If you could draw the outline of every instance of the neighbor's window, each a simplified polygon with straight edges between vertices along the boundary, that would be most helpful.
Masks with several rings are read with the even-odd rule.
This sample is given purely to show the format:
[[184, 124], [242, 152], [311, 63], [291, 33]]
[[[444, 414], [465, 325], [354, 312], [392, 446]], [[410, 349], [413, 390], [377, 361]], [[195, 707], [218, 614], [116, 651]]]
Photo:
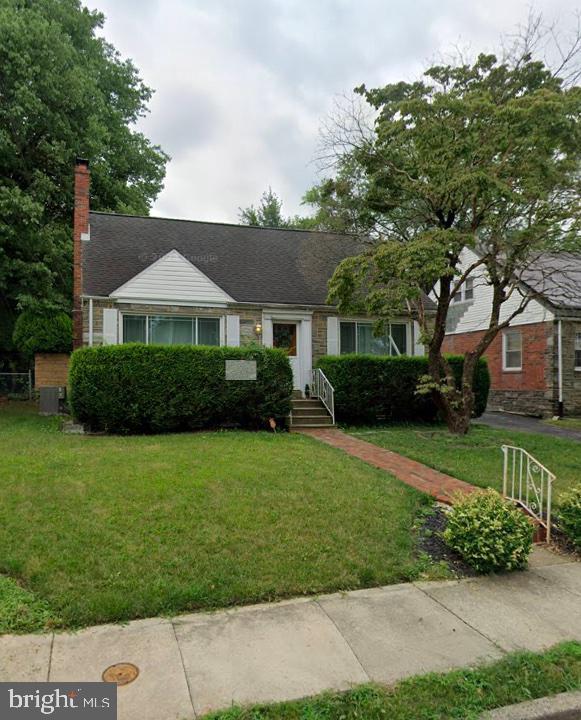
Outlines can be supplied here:
[[457, 293], [453, 296], [453, 302], [456, 303], [472, 300], [474, 299], [474, 277], [468, 277], [462, 286]]
[[474, 278], [468, 277], [466, 280], [464, 287], [464, 298], [466, 301], [474, 299]]
[[175, 345], [179, 344], [220, 346], [220, 318], [169, 316], [123, 315], [123, 342], [140, 342], [150, 344]]
[[503, 370], [522, 370], [522, 335], [520, 330], [511, 330], [505, 332], [503, 335]]
[[575, 336], [575, 369], [581, 370], [581, 332], [577, 332]]
[[373, 327], [372, 323], [344, 321], [340, 323], [340, 354], [347, 354], [353, 353], [364, 354], [387, 355], [395, 356], [407, 354], [407, 325], [403, 323], [393, 323], [389, 325], [388, 330], [384, 335], [378, 337], [373, 335]]

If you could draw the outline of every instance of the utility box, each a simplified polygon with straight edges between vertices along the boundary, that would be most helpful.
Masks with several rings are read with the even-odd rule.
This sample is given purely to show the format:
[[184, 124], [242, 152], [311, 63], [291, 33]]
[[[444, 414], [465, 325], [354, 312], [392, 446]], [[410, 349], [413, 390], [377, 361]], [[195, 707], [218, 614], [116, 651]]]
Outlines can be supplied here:
[[56, 415], [61, 414], [63, 405], [66, 395], [66, 388], [62, 386], [47, 386], [39, 388], [39, 413], [42, 415]]

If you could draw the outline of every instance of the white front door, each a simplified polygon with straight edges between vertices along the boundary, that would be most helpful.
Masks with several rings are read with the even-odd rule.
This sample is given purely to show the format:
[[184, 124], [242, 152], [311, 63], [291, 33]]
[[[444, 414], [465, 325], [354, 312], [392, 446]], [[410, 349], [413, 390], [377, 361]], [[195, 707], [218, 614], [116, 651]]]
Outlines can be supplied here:
[[280, 321], [273, 320], [272, 325], [272, 346], [283, 350], [288, 354], [289, 360], [293, 373], [293, 385], [295, 389], [303, 389], [302, 385], [300, 343], [300, 322]]
[[298, 312], [281, 310], [274, 311], [264, 310], [263, 315], [263, 343], [265, 347], [279, 347], [287, 352], [293, 373], [293, 387], [303, 392], [307, 383], [311, 383], [312, 361], [312, 314], [307, 312]]

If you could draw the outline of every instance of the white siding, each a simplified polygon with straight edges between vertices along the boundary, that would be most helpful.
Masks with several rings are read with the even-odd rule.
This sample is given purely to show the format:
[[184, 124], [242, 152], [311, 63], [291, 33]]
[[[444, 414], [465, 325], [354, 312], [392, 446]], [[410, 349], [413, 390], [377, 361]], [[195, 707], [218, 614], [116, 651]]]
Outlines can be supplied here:
[[126, 301], [139, 301], [151, 303], [163, 303], [201, 305], [220, 305], [234, 300], [176, 250], [172, 250], [112, 293], [111, 297], [122, 299]]
[[[474, 278], [474, 299], [451, 304], [448, 320], [447, 334], [457, 334], [481, 330], [488, 327], [492, 306], [492, 289], [486, 282], [483, 269], [479, 268], [471, 274]], [[553, 313], [537, 300], [531, 300], [525, 310], [511, 322], [511, 326], [516, 326], [549, 321], [553, 320]], [[509, 300], [503, 304], [500, 318], [501, 322], [516, 310], [522, 301], [522, 297], [516, 290]], [[474, 262], [478, 258], [471, 250], [465, 249], [462, 254], [462, 267], [466, 267]]]

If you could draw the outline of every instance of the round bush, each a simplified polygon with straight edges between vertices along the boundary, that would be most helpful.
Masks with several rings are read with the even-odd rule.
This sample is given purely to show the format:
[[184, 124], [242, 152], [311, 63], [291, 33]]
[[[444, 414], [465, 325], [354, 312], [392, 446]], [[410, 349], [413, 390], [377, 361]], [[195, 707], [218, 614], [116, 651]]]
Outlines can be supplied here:
[[561, 501], [558, 520], [558, 525], [571, 541], [577, 550], [581, 550], [581, 485], [578, 485], [561, 497]]
[[494, 490], [481, 491], [457, 498], [455, 503], [448, 515], [447, 527], [443, 534], [445, 542], [478, 572], [487, 573], [495, 571], [520, 569], [526, 566], [529, 554], [532, 546], [534, 527], [530, 519], [512, 503], [506, 500]]
[[19, 315], [14, 326], [13, 339], [14, 344], [19, 351], [28, 356], [32, 356], [36, 353], [61, 353], [70, 352], [72, 348], [72, 321], [69, 315], [62, 311], [54, 312], [41, 312], [26, 310]]

